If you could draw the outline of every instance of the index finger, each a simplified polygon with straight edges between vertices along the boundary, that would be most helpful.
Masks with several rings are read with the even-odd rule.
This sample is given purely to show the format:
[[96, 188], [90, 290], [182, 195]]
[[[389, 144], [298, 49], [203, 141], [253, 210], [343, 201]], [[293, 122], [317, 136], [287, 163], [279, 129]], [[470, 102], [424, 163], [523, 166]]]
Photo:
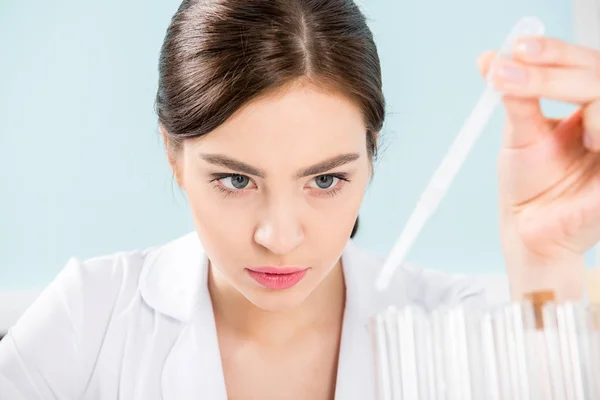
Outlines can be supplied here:
[[600, 69], [600, 52], [593, 49], [565, 42], [559, 39], [535, 36], [523, 37], [516, 40], [513, 50], [513, 54], [515, 59], [529, 63], [536, 64], [542, 64], [563, 67], [577, 67], [588, 68], [596, 70]]

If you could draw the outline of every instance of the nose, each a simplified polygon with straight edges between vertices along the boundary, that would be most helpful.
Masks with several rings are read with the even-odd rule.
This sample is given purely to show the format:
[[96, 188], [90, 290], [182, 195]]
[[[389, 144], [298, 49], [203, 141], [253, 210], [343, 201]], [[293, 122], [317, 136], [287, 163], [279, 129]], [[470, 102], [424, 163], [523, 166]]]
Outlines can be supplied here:
[[288, 254], [297, 248], [304, 241], [304, 235], [301, 223], [290, 201], [288, 201], [286, 206], [283, 201], [271, 208], [260, 222], [255, 231], [254, 238], [255, 242], [278, 255]]

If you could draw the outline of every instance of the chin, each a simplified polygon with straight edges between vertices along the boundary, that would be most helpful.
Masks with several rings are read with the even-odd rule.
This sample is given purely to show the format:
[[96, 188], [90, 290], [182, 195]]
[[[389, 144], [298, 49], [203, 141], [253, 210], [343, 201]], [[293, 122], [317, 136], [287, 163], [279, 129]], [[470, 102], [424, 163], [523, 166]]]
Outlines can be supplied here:
[[245, 293], [244, 294], [247, 299], [258, 308], [263, 310], [272, 312], [285, 311], [293, 309], [303, 303], [310, 294], [308, 290], [296, 287], [291, 289], [281, 290], [271, 290], [259, 288]]

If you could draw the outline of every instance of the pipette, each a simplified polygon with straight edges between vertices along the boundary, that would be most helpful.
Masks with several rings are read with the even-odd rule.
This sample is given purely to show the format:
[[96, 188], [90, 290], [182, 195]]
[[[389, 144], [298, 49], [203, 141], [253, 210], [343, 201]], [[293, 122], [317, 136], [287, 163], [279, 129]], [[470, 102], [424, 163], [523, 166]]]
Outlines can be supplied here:
[[375, 284], [378, 291], [384, 291], [389, 284], [397, 268], [401, 265], [424, 225], [433, 214], [446, 193], [454, 178], [477, 140], [482, 133], [500, 102], [501, 94], [493, 86], [491, 81], [493, 68], [499, 57], [510, 58], [516, 38], [523, 36], [541, 36], [544, 32], [544, 25], [540, 20], [534, 17], [525, 17], [518, 21], [506, 38], [492, 63], [486, 79], [487, 85], [485, 90], [461, 128], [456, 138], [426, 187], [400, 236], [394, 245], [380, 272]]

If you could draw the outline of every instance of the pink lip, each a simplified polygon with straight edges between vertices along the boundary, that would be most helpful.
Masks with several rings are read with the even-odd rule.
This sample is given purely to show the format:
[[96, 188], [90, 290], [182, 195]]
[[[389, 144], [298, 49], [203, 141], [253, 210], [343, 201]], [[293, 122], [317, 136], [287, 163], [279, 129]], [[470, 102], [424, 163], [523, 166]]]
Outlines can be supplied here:
[[285, 267], [251, 267], [246, 269], [250, 276], [258, 283], [262, 286], [269, 289], [280, 290], [291, 288], [300, 282], [306, 274], [309, 268]]

